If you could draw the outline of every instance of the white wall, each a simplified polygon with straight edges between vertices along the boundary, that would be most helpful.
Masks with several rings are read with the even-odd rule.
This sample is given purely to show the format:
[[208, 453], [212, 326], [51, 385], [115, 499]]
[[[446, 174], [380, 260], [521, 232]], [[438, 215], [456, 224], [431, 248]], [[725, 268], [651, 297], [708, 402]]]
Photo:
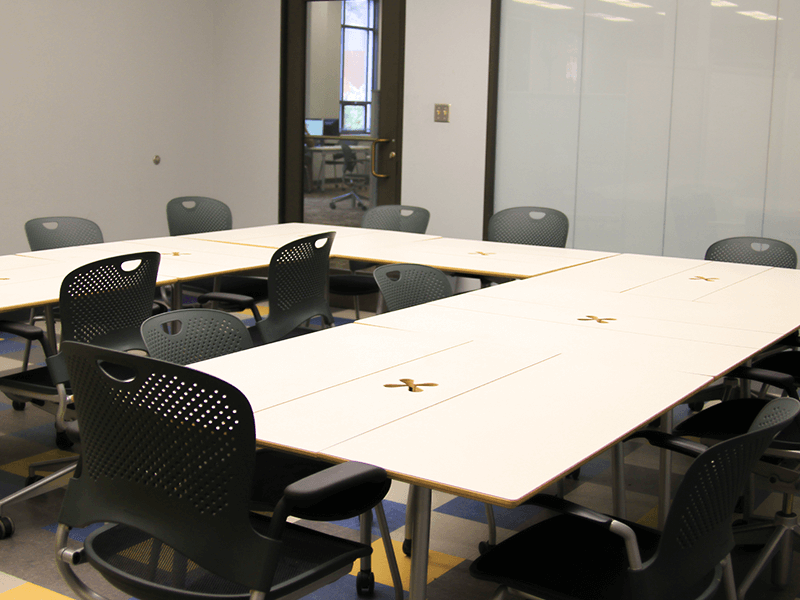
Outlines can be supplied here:
[[214, 128], [212, 140], [212, 170], [211, 195], [229, 204], [232, 210], [234, 228], [278, 223], [280, 90], [280, 0], [214, 0], [215, 28], [213, 56]]
[[[53, 0], [0, 0], [0, 79], [4, 88], [0, 96], [0, 194], [4, 207], [4, 234], [0, 240], [0, 254], [28, 250], [22, 226], [30, 218], [48, 215], [71, 215], [91, 218], [100, 225], [107, 240], [167, 234], [164, 204], [175, 195], [214, 195], [233, 206], [235, 225], [275, 222], [277, 214], [279, 2], [259, 0], [104, 0], [100, 2]], [[163, 159], [158, 167], [151, 160], [157, 153]]]
[[[428, 208], [432, 212], [428, 233], [456, 237], [480, 239], [482, 234], [484, 183], [490, 13], [490, 0], [435, 0], [407, 0], [402, 177], [402, 203]], [[451, 103], [450, 124], [433, 123], [435, 103]]]

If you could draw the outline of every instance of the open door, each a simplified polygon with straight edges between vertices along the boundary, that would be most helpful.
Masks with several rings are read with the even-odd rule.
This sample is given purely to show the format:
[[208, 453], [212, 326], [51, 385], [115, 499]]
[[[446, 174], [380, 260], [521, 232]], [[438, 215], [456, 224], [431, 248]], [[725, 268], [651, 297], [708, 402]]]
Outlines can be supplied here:
[[283, 0], [282, 53], [280, 222], [316, 222], [328, 224], [359, 225], [362, 211], [371, 206], [400, 203], [400, 191], [405, 0]]

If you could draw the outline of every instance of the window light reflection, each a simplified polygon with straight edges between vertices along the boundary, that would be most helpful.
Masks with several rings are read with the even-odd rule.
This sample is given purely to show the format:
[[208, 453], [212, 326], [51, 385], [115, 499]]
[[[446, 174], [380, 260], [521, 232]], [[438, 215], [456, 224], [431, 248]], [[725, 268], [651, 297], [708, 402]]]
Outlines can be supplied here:
[[573, 7], [561, 4], [554, 3], [548, 2], [544, 0], [514, 0], [515, 2], [537, 6], [544, 8], [556, 10], [569, 10], [573, 9]]
[[737, 11], [737, 14], [739, 14], [757, 19], [759, 20], [768, 21], [782, 20], [775, 15], [771, 15], [767, 13], [760, 11]]
[[652, 6], [644, 3], [630, 0], [601, 0], [601, 1], [626, 7], [633, 8], [652, 8]]

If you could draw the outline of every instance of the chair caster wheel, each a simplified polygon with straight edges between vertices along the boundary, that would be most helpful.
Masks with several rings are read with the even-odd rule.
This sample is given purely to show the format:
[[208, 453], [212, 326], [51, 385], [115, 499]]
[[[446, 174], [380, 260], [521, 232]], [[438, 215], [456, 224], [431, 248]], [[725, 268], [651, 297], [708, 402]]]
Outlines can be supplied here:
[[59, 449], [66, 450], [70, 449], [74, 445], [65, 432], [56, 432], [56, 445]]
[[10, 537], [14, 534], [15, 528], [13, 522], [9, 517], [0, 517], [0, 539], [5, 539]]
[[336, 209], [336, 204], [333, 202], [332, 201], [329, 205], [330, 208], [332, 209]]
[[12, 401], [12, 406], [14, 410], [19, 411], [24, 411], [26, 407], [25, 404], [27, 403], [18, 401]]
[[687, 405], [691, 411], [695, 412], [699, 412], [703, 410], [704, 406], [704, 402], [700, 401], [701, 402], [691, 402], [687, 403]]
[[567, 479], [571, 479], [578, 482], [581, 470], [580, 467], [570, 472], [566, 477]]
[[44, 477], [40, 475], [34, 475], [27, 477], [25, 480], [25, 484], [24, 484], [26, 487], [43, 479]]
[[402, 546], [402, 550], [405, 555], [407, 556], [411, 556], [412, 544], [412, 539], [404, 539]]
[[356, 584], [358, 596], [370, 596], [374, 595], [375, 582], [373, 573], [369, 571], [360, 571], [357, 575]]
[[493, 549], [497, 545], [484, 541], [483, 541], [479, 543], [479, 553], [482, 555]]

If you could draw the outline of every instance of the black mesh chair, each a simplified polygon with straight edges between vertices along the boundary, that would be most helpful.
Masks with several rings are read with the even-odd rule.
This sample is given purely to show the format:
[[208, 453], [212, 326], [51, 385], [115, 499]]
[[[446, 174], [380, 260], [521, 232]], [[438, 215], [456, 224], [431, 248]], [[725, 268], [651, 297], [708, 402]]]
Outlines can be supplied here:
[[[361, 224], [362, 228], [397, 231], [422, 234], [426, 232], [430, 217], [429, 210], [420, 207], [403, 205], [385, 205], [371, 208], [364, 213]], [[349, 261], [350, 274], [330, 276], [330, 292], [335, 295], [353, 296], [356, 319], [360, 318], [359, 296], [377, 294], [379, 290], [375, 281], [370, 273], [356, 273], [374, 265], [360, 261]]]
[[447, 275], [438, 269], [424, 265], [414, 264], [394, 264], [381, 266], [374, 269], [373, 276], [383, 297], [387, 311], [394, 311], [448, 297], [453, 295], [453, 288]]
[[[69, 273], [62, 282], [59, 299], [61, 310], [62, 340], [75, 340], [125, 351], [147, 351], [138, 329], [151, 314], [160, 255], [156, 252], [143, 252], [104, 259], [83, 266]], [[59, 355], [55, 353], [55, 344], [47, 339], [41, 329], [32, 324], [0, 322], [0, 330], [11, 333], [41, 344], [46, 357], [46, 366], [11, 374], [0, 378], [0, 390], [14, 402], [22, 405], [31, 404], [55, 415], [56, 445], [62, 449], [70, 449], [80, 438], [74, 405], [65, 368]], [[74, 468], [77, 457], [39, 462], [30, 465], [26, 487], [0, 500], [0, 520], [3, 524], [0, 539], [13, 534], [13, 522], [6, 516], [2, 516], [4, 509], [11, 504], [34, 497], [55, 488]], [[37, 471], [54, 471], [44, 479], [36, 476]]]
[[[100, 228], [94, 221], [77, 217], [45, 217], [30, 220], [26, 222], [24, 227], [29, 246], [32, 251], [46, 250], [65, 247], [103, 243], [104, 239]], [[24, 370], [28, 368], [31, 346], [27, 340], [22, 361]], [[33, 307], [30, 311], [29, 324], [42, 319]], [[21, 409], [25, 406], [15, 405], [15, 409]], [[56, 307], [54, 314], [58, 312]]]
[[705, 253], [705, 260], [768, 266], [794, 269], [797, 265], [797, 255], [794, 249], [788, 243], [769, 238], [744, 236], [724, 239], [711, 244]]
[[334, 321], [327, 298], [330, 250], [336, 233], [329, 232], [305, 237], [288, 243], [274, 253], [270, 262], [268, 282], [269, 312], [267, 318], [262, 319], [254, 297], [217, 292], [204, 294], [198, 298], [200, 302], [215, 301], [228, 302], [242, 309], [250, 308], [256, 321], [250, 332], [256, 345], [270, 343], [285, 338], [309, 319], [320, 316], [324, 327], [332, 326]]
[[[160, 254], [156, 252], [142, 252], [103, 259], [75, 269], [63, 279], [59, 296], [62, 340], [75, 340], [125, 351], [134, 350], [146, 351], [139, 330], [140, 326], [152, 313], [152, 300], [155, 290]], [[32, 403], [57, 416], [57, 444], [64, 449], [72, 445], [58, 426], [58, 414], [64, 415], [67, 408], [58, 393], [46, 366], [16, 373], [0, 378], [0, 390], [18, 404]], [[44, 342], [44, 334], [36, 327], [25, 328], [16, 323], [13, 333], [31, 341]], [[47, 340], [43, 346], [47, 357], [55, 353], [56, 345], [53, 340]]]
[[30, 220], [25, 223], [25, 230], [29, 245], [32, 251], [101, 243], [104, 241], [102, 233], [98, 225], [91, 220], [75, 217], [45, 217]]
[[[797, 467], [796, 457], [800, 452], [800, 421], [796, 419], [782, 430], [773, 441], [766, 453], [770, 460], [758, 462], [743, 501], [743, 517], [733, 530], [742, 543], [765, 546], [740, 586], [740, 598], [744, 595], [758, 575], [772, 564], [772, 583], [780, 588], [788, 585], [794, 554], [793, 548], [795, 539], [800, 536], [800, 522], [793, 509], [794, 496], [800, 492], [800, 472]], [[729, 394], [724, 400], [688, 417], [672, 430], [678, 435], [699, 438], [706, 443], [715, 443], [744, 433], [754, 417], [768, 403], [769, 399]], [[741, 367], [732, 374], [740, 380], [748, 380], [781, 389], [784, 395], [798, 398], [798, 384], [791, 375], [784, 374], [753, 367]], [[782, 505], [771, 520], [753, 516], [755, 485], [782, 494]], [[732, 387], [737, 392], [740, 387]]]
[[[186, 365], [243, 350], [252, 347], [251, 338], [243, 322], [229, 313], [208, 309], [183, 309], [151, 317], [142, 324], [141, 331], [151, 357], [182, 365]], [[253, 508], [262, 511], [273, 511], [285, 487], [298, 478], [308, 476], [327, 469], [331, 464], [308, 457], [293, 454], [274, 449], [261, 448], [257, 450], [253, 496]], [[403, 589], [386, 519], [382, 504], [379, 502], [374, 506], [398, 600], [402, 600]], [[361, 558], [362, 564], [356, 581], [358, 593], [371, 593], [374, 589], [374, 577], [369, 556]], [[361, 518], [362, 543], [371, 544], [371, 513], [368, 508]], [[323, 502], [304, 515], [313, 519], [319, 514], [327, 515], [332, 509]]]
[[[251, 405], [240, 391], [223, 381], [179, 365], [67, 341], [62, 350], [71, 380], [82, 425], [83, 447], [80, 470], [69, 483], [58, 520], [56, 559], [60, 574], [80, 597], [96, 597], [72, 566], [86, 561], [116, 588], [136, 598], [297, 598], [348, 573], [356, 559], [371, 554], [371, 547], [286, 522], [322, 502], [338, 507], [333, 518], [348, 518], [364, 510], [364, 505], [380, 502], [390, 485], [383, 469], [358, 463], [344, 463], [291, 483], [283, 491], [270, 518], [250, 511], [250, 498], [254, 468], [255, 429]], [[67, 537], [71, 528], [105, 523], [86, 538], [82, 548], [75, 548]], [[370, 501], [364, 501], [365, 489], [370, 491]]]
[[188, 308], [152, 316], [141, 324], [141, 335], [146, 345], [148, 354], [152, 357], [182, 365], [187, 365], [236, 352], [252, 347], [252, 341], [245, 325], [237, 316], [225, 312], [211, 309]]
[[[228, 205], [217, 199], [199, 196], [185, 196], [172, 199], [167, 203], [166, 212], [170, 236], [198, 234], [232, 229], [232, 213]], [[219, 291], [235, 294], [252, 296], [258, 301], [266, 300], [268, 293], [267, 278], [253, 275], [237, 275], [233, 274], [220, 276], [216, 281]], [[215, 278], [193, 280], [190, 285], [183, 285], [183, 289], [191, 295], [198, 296], [214, 290]], [[171, 298], [165, 298], [166, 301], [171, 302]], [[220, 308], [227, 309], [223, 304]]]
[[555, 247], [565, 247], [569, 228], [569, 220], [565, 214], [555, 209], [542, 207], [525, 207], [508, 208], [495, 213], [490, 219], [488, 225], [488, 241]]
[[167, 203], [166, 209], [169, 232], [171, 236], [187, 235], [226, 230], [232, 229], [232, 213], [227, 204], [213, 198], [198, 196], [185, 196], [174, 198]]
[[348, 191], [344, 194], [335, 197], [330, 200], [329, 207], [335, 209], [338, 202], [350, 200], [354, 209], [357, 206], [363, 210], [367, 210], [367, 206], [364, 203], [365, 198], [360, 195], [356, 192], [357, 187], [366, 185], [370, 179], [370, 174], [359, 172], [358, 166], [365, 163], [367, 161], [359, 160], [355, 152], [350, 146], [350, 142], [342, 141], [342, 162], [343, 166], [342, 181]]
[[501, 585], [493, 600], [500, 600], [511, 590], [518, 590], [544, 600], [619, 600], [688, 600], [712, 597], [723, 579], [728, 599], [736, 598], [730, 554], [735, 544], [731, 525], [735, 505], [750, 471], [776, 434], [794, 420], [800, 407], [796, 400], [784, 398], [771, 402], [756, 416], [748, 430], [741, 435], [706, 449], [702, 444], [654, 431], [639, 434], [653, 444], [691, 456], [696, 456], [677, 491], [664, 528], [661, 532], [636, 523], [604, 515], [560, 498], [546, 495], [535, 496], [532, 502], [560, 514], [530, 527], [502, 542], [472, 563], [470, 571], [474, 577]]

